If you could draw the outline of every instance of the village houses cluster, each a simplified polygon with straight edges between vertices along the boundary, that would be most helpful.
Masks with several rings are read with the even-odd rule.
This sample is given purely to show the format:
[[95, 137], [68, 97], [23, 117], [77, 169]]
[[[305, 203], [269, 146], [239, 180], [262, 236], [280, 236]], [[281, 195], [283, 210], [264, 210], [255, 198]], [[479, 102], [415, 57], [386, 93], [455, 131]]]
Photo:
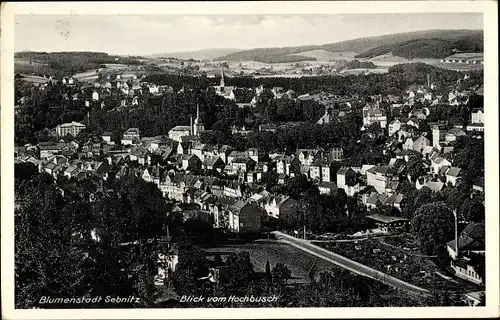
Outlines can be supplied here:
[[[361, 129], [369, 133], [374, 124], [389, 137], [385, 149], [396, 154], [388, 163], [375, 163], [354, 167], [337, 166], [344, 158], [342, 147], [300, 149], [292, 154], [278, 151], [267, 154], [256, 148], [239, 151], [228, 145], [210, 145], [201, 143], [199, 137], [205, 128], [197, 106], [197, 116], [189, 126], [176, 126], [169, 131], [168, 136], [142, 137], [139, 128], [127, 128], [119, 140], [113, 140], [111, 133], [103, 133], [101, 137], [79, 142], [75, 137], [87, 126], [81, 123], [73, 122], [61, 124], [56, 127], [57, 142], [41, 142], [36, 145], [16, 146], [15, 162], [31, 162], [42, 172], [48, 173], [56, 179], [78, 180], [91, 179], [99, 185], [101, 180], [133, 174], [156, 185], [165, 198], [176, 203], [173, 210], [181, 211], [185, 217], [199, 216], [211, 222], [214, 227], [238, 233], [258, 232], [261, 228], [262, 214], [277, 218], [288, 211], [299, 210], [299, 202], [285, 195], [271, 193], [260, 184], [264, 173], [276, 171], [279, 184], [285, 184], [288, 179], [302, 174], [316, 183], [321, 194], [335, 193], [341, 188], [349, 197], [356, 197], [369, 211], [383, 205], [400, 210], [404, 196], [398, 190], [402, 180], [414, 181], [417, 189], [427, 187], [437, 193], [447, 185], [456, 186], [466, 168], [454, 167], [452, 142], [467, 134], [473, 135], [484, 130], [484, 113], [483, 109], [474, 109], [469, 123], [465, 129], [462, 124], [446, 122], [428, 123], [432, 130], [432, 137], [428, 137], [419, 124], [431, 114], [429, 107], [414, 107], [416, 101], [430, 105], [446, 103], [453, 105], [466, 103], [471, 92], [450, 91], [448, 97], [435, 95], [435, 85], [429, 81], [428, 86], [410, 86], [404, 96], [373, 96], [362, 109], [363, 125]], [[141, 91], [159, 95], [171, 91], [173, 87], [144, 83], [135, 74], [121, 74], [103, 79], [92, 86], [92, 101], [86, 101], [86, 105], [102, 103], [104, 97], [119, 92], [121, 107], [136, 105]], [[318, 120], [317, 124], [328, 124], [352, 111], [348, 101], [342, 103], [343, 109], [332, 111], [330, 102], [336, 98], [327, 94], [295, 96], [293, 91], [274, 87], [272, 91], [276, 99], [286, 95], [290, 98], [319, 101], [326, 107], [325, 115]], [[264, 87], [249, 89], [225, 86], [224, 74], [222, 69], [220, 85], [215, 87], [216, 93], [243, 106], [255, 104]], [[481, 234], [481, 227], [468, 227], [461, 236], [459, 246], [484, 253], [484, 224]], [[404, 171], [411, 156], [423, 158], [426, 174], [412, 178]], [[397, 117], [389, 122], [386, 114], [380, 106], [381, 102], [389, 102], [391, 110], [411, 107], [407, 117]], [[457, 273], [472, 281], [480, 281], [470, 275], [470, 265], [462, 259], [454, 265]], [[484, 177], [478, 177], [474, 187], [475, 192], [484, 194]], [[59, 187], [65, 192], [79, 192], [69, 182]], [[276, 124], [263, 124], [259, 130], [277, 131]], [[377, 217], [380, 224], [392, 223], [386, 217]], [[73, 79], [63, 79], [64, 85], [75, 85]], [[450, 255], [454, 256], [455, 244], [449, 243]]]

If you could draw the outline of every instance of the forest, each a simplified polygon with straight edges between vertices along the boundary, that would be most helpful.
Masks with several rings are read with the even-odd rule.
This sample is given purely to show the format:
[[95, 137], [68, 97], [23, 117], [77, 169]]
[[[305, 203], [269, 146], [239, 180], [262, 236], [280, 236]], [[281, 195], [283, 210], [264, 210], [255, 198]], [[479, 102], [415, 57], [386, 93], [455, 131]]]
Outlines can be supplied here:
[[105, 64], [117, 63], [131, 65], [138, 65], [143, 64], [137, 59], [140, 57], [127, 57], [115, 56], [100, 52], [57, 52], [53, 53], [41, 52], [17, 52], [14, 56], [15, 65], [14, 72], [19, 73], [41, 76], [49, 74], [56, 79], [73, 75], [75, 73], [87, 71], [93, 69], [103, 68]]
[[359, 58], [371, 58], [388, 53], [391, 53], [396, 56], [403, 57], [407, 59], [418, 58], [434, 58], [439, 59], [447, 57], [455, 53], [454, 50], [469, 52], [483, 52], [483, 41], [482, 37], [472, 36], [454, 40], [433, 38], [427, 39], [416, 39], [400, 43], [388, 44], [373, 48], [365, 52], [359, 54], [354, 57]]

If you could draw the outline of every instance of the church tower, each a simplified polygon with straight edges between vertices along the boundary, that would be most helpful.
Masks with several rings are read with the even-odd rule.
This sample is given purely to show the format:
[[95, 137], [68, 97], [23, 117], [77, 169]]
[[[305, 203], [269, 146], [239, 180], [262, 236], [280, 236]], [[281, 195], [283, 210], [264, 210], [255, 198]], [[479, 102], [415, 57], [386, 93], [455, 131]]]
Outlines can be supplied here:
[[204, 126], [201, 120], [199, 113], [199, 104], [197, 104], [197, 115], [195, 121], [194, 120], [193, 134], [199, 136], [204, 130]]
[[221, 92], [224, 91], [225, 84], [224, 79], [224, 75], [223, 66], [221, 66], [221, 75], [220, 86], [220, 90]]

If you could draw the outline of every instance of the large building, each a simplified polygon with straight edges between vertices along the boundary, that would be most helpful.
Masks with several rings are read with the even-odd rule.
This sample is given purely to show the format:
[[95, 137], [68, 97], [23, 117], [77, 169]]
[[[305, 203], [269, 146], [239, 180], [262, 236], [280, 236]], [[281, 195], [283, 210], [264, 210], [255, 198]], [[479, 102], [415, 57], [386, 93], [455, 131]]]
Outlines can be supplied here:
[[59, 125], [56, 128], [56, 132], [59, 137], [63, 137], [67, 135], [77, 136], [79, 132], [80, 132], [86, 128], [86, 126], [80, 123], [76, 122], [70, 122], [72, 123], [67, 123]]
[[375, 123], [378, 123], [382, 129], [385, 129], [387, 125], [387, 117], [384, 113], [383, 110], [376, 106], [374, 106], [366, 105], [363, 109], [363, 127], [365, 127], [366, 128]]
[[441, 62], [445, 63], [449, 63], [470, 64], [484, 64], [484, 54], [482, 53], [458, 53], [443, 59], [441, 59]]

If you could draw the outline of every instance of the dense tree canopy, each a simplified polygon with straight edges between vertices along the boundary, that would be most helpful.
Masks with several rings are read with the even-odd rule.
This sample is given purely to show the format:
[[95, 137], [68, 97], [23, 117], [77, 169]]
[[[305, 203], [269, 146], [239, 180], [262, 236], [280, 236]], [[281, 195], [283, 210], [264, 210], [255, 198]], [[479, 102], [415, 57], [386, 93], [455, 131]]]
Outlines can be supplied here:
[[452, 211], [442, 202], [436, 202], [423, 205], [415, 212], [415, 216], [412, 218], [411, 223], [412, 229], [420, 244], [422, 251], [429, 255], [434, 255], [444, 250], [444, 247], [447, 242], [453, 238], [454, 232], [454, 216]]

